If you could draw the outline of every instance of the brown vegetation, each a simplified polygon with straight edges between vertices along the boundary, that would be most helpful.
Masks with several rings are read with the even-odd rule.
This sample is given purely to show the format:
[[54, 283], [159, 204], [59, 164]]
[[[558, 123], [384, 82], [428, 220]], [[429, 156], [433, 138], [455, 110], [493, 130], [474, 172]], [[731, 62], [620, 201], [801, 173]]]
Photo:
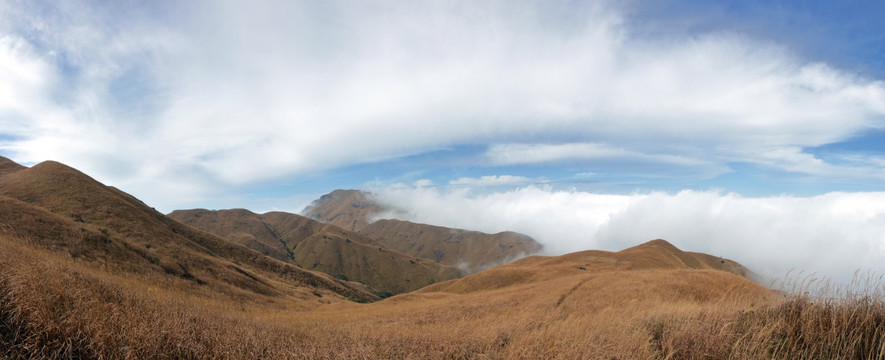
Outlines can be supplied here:
[[794, 288], [791, 296], [781, 301], [748, 309], [720, 309], [706, 310], [682, 317], [660, 317], [652, 325], [652, 348], [657, 357], [682, 359], [885, 359], [885, 288], [880, 278], [876, 281], [867, 281], [859, 293], [856, 286], [842, 287], [831, 285], [814, 288], [815, 294], [809, 296], [808, 284]]
[[484, 359], [661, 358], [685, 359], [766, 358], [881, 358], [883, 303], [859, 299], [819, 303], [800, 297], [785, 300], [739, 276], [716, 270], [669, 269], [580, 271], [538, 282], [514, 282], [509, 286], [460, 294], [430, 291], [401, 295], [371, 304], [334, 301], [329, 305], [306, 307], [301, 299], [266, 303], [249, 299], [238, 302], [187, 291], [196, 287], [181, 280], [165, 282], [130, 274], [120, 276], [88, 266], [81, 261], [62, 258], [31, 249], [23, 250], [5, 244], [0, 247], [0, 343], [0, 358], [134, 357], [139, 358], [278, 358], [353, 359], [376, 358]]
[[33, 167], [18, 170], [0, 178], [0, 230], [4, 236], [14, 239], [23, 239], [33, 246], [61, 253], [73, 258], [134, 273], [176, 277], [229, 294], [247, 297], [254, 293], [269, 295], [285, 293], [284, 289], [291, 286], [322, 289], [337, 292], [343, 296], [369, 301], [378, 297], [359, 286], [274, 260], [241, 246], [183, 225], [159, 213], [127, 194], [105, 186], [78, 171], [58, 163], [44, 162]]
[[203, 209], [174, 211], [168, 216], [183, 223], [225, 238], [283, 261], [291, 262], [304, 268], [324, 272], [337, 278], [364, 283], [375, 289], [381, 294], [394, 294], [415, 290], [430, 284], [460, 277], [461, 273], [454, 267], [438, 263], [432, 260], [416, 258], [382, 246], [361, 234], [318, 222], [299, 215], [282, 212], [271, 212], [260, 215], [242, 209], [211, 211]]

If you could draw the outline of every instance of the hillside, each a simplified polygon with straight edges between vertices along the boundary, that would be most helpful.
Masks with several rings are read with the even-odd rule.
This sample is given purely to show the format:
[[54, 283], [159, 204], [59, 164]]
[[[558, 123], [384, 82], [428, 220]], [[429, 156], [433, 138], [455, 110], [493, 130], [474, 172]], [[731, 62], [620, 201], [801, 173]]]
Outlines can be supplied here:
[[727, 338], [741, 329], [726, 326], [741, 321], [750, 327], [751, 321], [736, 318], [738, 314], [765, 309], [783, 301], [781, 296], [735, 273], [736, 263], [681, 251], [663, 240], [655, 240], [620, 252], [588, 251], [553, 257], [533, 256], [455, 280], [433, 285], [412, 293], [400, 295], [367, 306], [335, 305], [319, 309], [307, 315], [309, 319], [326, 319], [331, 329], [339, 330], [345, 327], [355, 338], [370, 337], [376, 349], [399, 348], [401, 352], [383, 353], [393, 358], [417, 353], [419, 358], [566, 359], [608, 359], [725, 358], [740, 336]]
[[455, 265], [470, 273], [506, 263], [523, 256], [536, 253], [542, 249], [540, 245], [528, 236], [513, 232], [503, 232], [492, 234], [443, 227], [398, 220], [378, 220], [363, 227], [360, 232], [371, 238], [375, 239], [377, 243], [403, 252], [413, 256], [431, 259], [446, 264]]
[[0, 156], [0, 177], [1, 177], [7, 174], [13, 173], [20, 170], [26, 169], [27, 168], [11, 160]]
[[516, 284], [539, 282], [585, 273], [616, 272], [620, 273], [639, 270], [716, 270], [747, 278], [748, 270], [734, 261], [699, 253], [684, 252], [665, 240], [657, 239], [617, 252], [590, 250], [572, 253], [560, 256], [530, 256], [506, 265], [496, 267], [464, 278], [437, 284], [424, 288], [420, 292], [445, 292], [466, 293], [510, 286]]
[[400, 293], [415, 290], [430, 284], [460, 277], [459, 270], [427, 259], [415, 258], [376, 244], [372, 239], [358, 233], [344, 230], [333, 225], [321, 223], [299, 215], [282, 212], [272, 212], [259, 215], [243, 209], [210, 211], [203, 209], [179, 210], [170, 213], [169, 217], [183, 223], [228, 239], [277, 259], [295, 264], [304, 268], [324, 272], [338, 278], [361, 282], [385, 293]]
[[412, 256], [434, 260], [444, 264], [457, 266], [464, 271], [471, 273], [509, 262], [520, 257], [536, 253], [541, 250], [541, 245], [528, 236], [512, 232], [504, 232], [492, 234], [443, 227], [392, 219], [386, 219], [374, 221], [374, 217], [382, 213], [385, 209], [375, 203], [369, 194], [355, 190], [336, 190], [318, 199], [303, 212], [310, 218], [357, 231], [373, 239], [379, 244]]
[[[209, 292], [239, 298], [259, 295], [272, 298], [323, 291], [354, 299], [375, 300], [376, 296], [352, 284], [334, 279], [325, 274], [309, 271], [277, 261], [218, 237], [186, 227], [154, 210], [128, 194], [102, 184], [77, 170], [56, 162], [47, 161], [30, 168], [18, 168], [0, 178], [0, 220], [5, 241], [69, 256], [95, 266], [106, 267], [152, 277], [184, 280]], [[313, 301], [316, 296], [303, 296]], [[17, 167], [6, 165], [6, 169]]]

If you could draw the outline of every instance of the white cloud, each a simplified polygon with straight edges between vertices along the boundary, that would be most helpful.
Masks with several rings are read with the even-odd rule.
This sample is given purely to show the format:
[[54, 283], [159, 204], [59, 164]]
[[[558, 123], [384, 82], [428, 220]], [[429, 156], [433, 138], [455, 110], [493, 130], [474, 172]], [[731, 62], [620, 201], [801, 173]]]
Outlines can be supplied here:
[[752, 159], [758, 164], [788, 171], [819, 176], [830, 179], [855, 179], [859, 178], [874, 179], [885, 179], [885, 170], [882, 166], [882, 159], [875, 156], [844, 155], [833, 157], [838, 161], [828, 162], [814, 155], [805, 152], [800, 148], [792, 146], [785, 146], [765, 149], [756, 149], [752, 151], [744, 150], [743, 155]]
[[413, 183], [413, 187], [414, 186], [418, 188], [427, 187], [433, 186], [433, 182], [431, 180], [427, 179], [419, 179]]
[[[728, 34], [712, 34], [680, 39], [641, 38], [631, 35], [631, 23], [620, 15], [617, 3], [428, 1], [400, 2], [170, 2], [128, 7], [85, 2], [32, 6], [27, 3], [9, 4], [0, 15], [0, 35], [33, 48], [25, 57], [9, 39], [1, 48], [39, 81], [15, 83], [25, 94], [0, 99], [0, 115], [14, 111], [21, 119], [3, 132], [18, 139], [3, 145], [18, 161], [31, 162], [52, 158], [74, 165], [164, 208], [182, 197], [210, 196], [214, 189], [353, 164], [461, 144], [489, 144], [490, 165], [535, 163], [565, 158], [624, 158], [701, 168], [706, 175], [722, 173], [726, 161], [746, 161], [826, 176], [815, 160], [775, 161], [755, 149], [777, 154], [836, 141], [866, 129], [883, 127], [885, 91], [881, 82], [856, 77], [825, 65], [792, 58], [787, 50]], [[868, 176], [870, 164], [858, 164], [857, 176]]]
[[622, 148], [618, 148], [598, 143], [566, 143], [564, 144], [498, 144], [490, 147], [486, 154], [493, 164], [500, 165], [529, 164], [575, 160], [610, 159], [655, 162], [687, 166], [708, 166], [713, 164], [708, 161], [683, 156], [663, 154], [647, 154]]
[[449, 185], [486, 186], [517, 185], [524, 185], [534, 183], [542, 183], [546, 181], [542, 179], [533, 179], [521, 176], [505, 175], [492, 175], [488, 176], [482, 176], [478, 178], [463, 177], [449, 181]]
[[[1, 36], [0, 41], [0, 109], [10, 113], [27, 111], [37, 107], [31, 101], [38, 99], [42, 96], [41, 92], [45, 89], [52, 73], [50, 66], [34, 55], [28, 43], [18, 38], [10, 36]], [[11, 115], [6, 115], [2, 119], [9, 119]]]
[[500, 144], [492, 146], [485, 155], [495, 164], [504, 165], [540, 163], [573, 159], [588, 159], [632, 156], [637, 155], [624, 149], [613, 148], [603, 144], [583, 143], [572, 143], [568, 144]]
[[548, 254], [559, 254], [588, 249], [620, 250], [655, 238], [664, 238], [683, 250], [703, 252], [733, 259], [766, 276], [781, 277], [791, 270], [828, 276], [838, 281], [849, 281], [857, 269], [885, 273], [885, 237], [885, 193], [831, 193], [810, 197], [781, 196], [752, 198], [730, 193], [687, 191], [671, 194], [658, 192], [628, 195], [603, 194], [575, 191], [561, 191], [550, 188], [531, 186], [504, 192], [480, 193], [463, 188], [443, 189], [412, 188], [400, 186], [374, 190], [378, 201], [399, 210], [395, 215], [406, 220], [491, 232], [511, 230], [527, 234], [544, 244]]

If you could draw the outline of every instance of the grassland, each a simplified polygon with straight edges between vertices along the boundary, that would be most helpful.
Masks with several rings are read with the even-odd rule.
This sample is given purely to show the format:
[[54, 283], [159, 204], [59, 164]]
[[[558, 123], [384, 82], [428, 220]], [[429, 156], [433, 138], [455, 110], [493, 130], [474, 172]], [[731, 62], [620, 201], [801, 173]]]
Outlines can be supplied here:
[[366, 304], [348, 301], [327, 293], [316, 296], [218, 296], [214, 290], [186, 280], [114, 271], [55, 253], [8, 241], [0, 243], [0, 345], [0, 358], [265, 358], [348, 359], [398, 358], [429, 359], [759, 359], [877, 359], [885, 355], [885, 305], [882, 292], [843, 293], [785, 295], [770, 291], [735, 274], [713, 269], [578, 269], [517, 266], [501, 274], [520, 274], [508, 284], [495, 288], [424, 290]]
[[885, 286], [875, 278], [844, 288], [807, 282], [794, 283], [788, 292], [772, 291], [747, 279], [747, 269], [726, 259], [683, 251], [660, 239], [617, 252], [586, 251], [554, 257], [532, 256], [459, 279], [437, 283], [417, 291], [379, 300], [359, 285], [293, 266], [171, 220], [117, 189], [108, 188], [71, 169], [52, 163], [27, 170], [0, 162], [0, 359], [148, 359], [161, 358], [202, 359], [643, 359], [885, 359]]

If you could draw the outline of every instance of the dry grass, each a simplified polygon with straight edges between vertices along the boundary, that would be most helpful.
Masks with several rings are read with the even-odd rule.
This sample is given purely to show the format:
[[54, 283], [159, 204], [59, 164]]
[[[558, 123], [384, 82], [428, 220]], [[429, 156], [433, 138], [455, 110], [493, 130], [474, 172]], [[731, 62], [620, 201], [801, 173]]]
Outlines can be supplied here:
[[440, 359], [672, 359], [841, 358], [864, 359], [882, 358], [885, 332], [885, 307], [880, 283], [868, 284], [864, 293], [831, 288], [825, 297], [821, 291], [784, 298], [738, 276], [718, 270], [666, 269], [582, 271], [547, 266], [539, 267], [538, 281], [526, 280], [491, 290], [476, 289], [462, 293], [430, 292], [404, 294], [371, 304], [360, 304], [323, 297], [331, 304], [304, 306], [305, 299], [283, 298], [276, 300], [220, 297], [185, 280], [170, 280], [98, 268], [91, 263], [9, 241], [0, 241], [0, 358], [171, 358]]
[[365, 290], [363, 286], [340, 281], [328, 275], [310, 271], [269, 258], [242, 246], [181, 224], [159, 213], [128, 194], [102, 184], [72, 168], [53, 162], [45, 162], [30, 168], [19, 169], [0, 178], [0, 234], [33, 240], [34, 246], [59, 252], [88, 262], [121, 267], [127, 272], [156, 274], [161, 277], [169, 275], [214, 288], [217, 292], [250, 296], [255, 293], [267, 295], [281, 295], [293, 287], [317, 288], [330, 290], [355, 299], [372, 300], [378, 297]]
[[671, 359], [724, 359], [729, 358], [746, 359], [759, 358], [784, 359], [885, 359], [885, 288], [880, 277], [855, 277], [854, 283], [843, 286], [827, 283], [818, 283], [804, 279], [789, 286], [791, 294], [781, 301], [771, 305], [752, 309], [730, 309], [699, 312], [687, 318], [660, 318], [651, 326], [654, 336], [653, 347], [659, 357]]
[[252, 358], [264, 354], [280, 354], [278, 346], [267, 341], [286, 339], [286, 332], [241, 316], [242, 311], [232, 308], [233, 302], [225, 304], [196, 296], [187, 296], [170, 288], [186, 289], [188, 285], [179, 283], [163, 285], [144, 279], [118, 277], [92, 269], [78, 262], [46, 253], [4, 246], [0, 270], [0, 357], [17, 358], [203, 358], [207, 357]]

